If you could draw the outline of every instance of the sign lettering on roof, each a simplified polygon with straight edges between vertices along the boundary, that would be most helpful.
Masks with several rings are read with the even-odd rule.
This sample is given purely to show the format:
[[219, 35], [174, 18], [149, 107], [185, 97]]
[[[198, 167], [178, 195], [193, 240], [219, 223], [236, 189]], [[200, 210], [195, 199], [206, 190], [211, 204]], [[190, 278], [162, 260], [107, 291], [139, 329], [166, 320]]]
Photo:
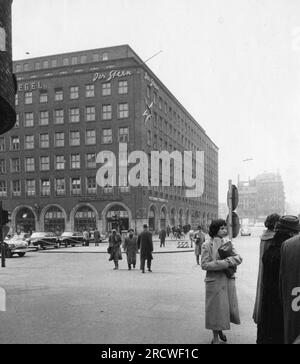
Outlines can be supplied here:
[[122, 70], [116, 71], [118, 70], [113, 70], [108, 73], [110, 74], [102, 73], [95, 73], [93, 77], [93, 82], [104, 80], [108, 82], [116, 78], [120, 78], [130, 76], [132, 75], [132, 72], [128, 70]]

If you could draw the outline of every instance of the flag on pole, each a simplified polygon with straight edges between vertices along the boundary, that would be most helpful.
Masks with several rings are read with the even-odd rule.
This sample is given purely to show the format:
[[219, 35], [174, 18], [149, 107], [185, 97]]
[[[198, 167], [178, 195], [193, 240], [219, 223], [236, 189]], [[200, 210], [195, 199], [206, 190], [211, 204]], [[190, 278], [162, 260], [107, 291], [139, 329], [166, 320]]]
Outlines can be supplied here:
[[146, 99], [145, 100], [146, 106], [146, 110], [144, 111], [143, 116], [145, 117], [144, 122], [146, 125], [147, 123], [151, 118], [152, 120], [153, 115], [152, 112], [153, 102], [149, 105]]

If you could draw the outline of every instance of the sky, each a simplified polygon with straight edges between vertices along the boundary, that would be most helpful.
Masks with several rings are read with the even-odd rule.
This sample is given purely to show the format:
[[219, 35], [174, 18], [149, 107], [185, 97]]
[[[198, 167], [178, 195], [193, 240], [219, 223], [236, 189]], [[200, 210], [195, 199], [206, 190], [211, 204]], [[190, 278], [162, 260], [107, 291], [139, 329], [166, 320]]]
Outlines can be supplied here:
[[219, 148], [219, 202], [226, 201], [229, 178], [236, 184], [238, 175], [244, 180], [265, 172], [278, 172], [283, 176], [287, 201], [290, 207], [287, 213], [300, 213], [300, 203], [300, 128], [300, 1], [296, 0], [61, 0], [13, 0], [13, 56], [14, 60], [74, 51], [129, 44], [142, 59], [146, 60], [156, 53], [163, 51], [146, 63], [204, 129]]

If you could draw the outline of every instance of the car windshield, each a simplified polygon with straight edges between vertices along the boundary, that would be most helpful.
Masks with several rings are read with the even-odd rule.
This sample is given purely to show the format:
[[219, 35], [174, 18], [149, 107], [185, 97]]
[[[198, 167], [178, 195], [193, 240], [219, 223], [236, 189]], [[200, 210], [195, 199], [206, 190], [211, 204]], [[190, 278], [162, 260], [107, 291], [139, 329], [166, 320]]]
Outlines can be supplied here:
[[61, 236], [65, 237], [69, 237], [73, 235], [73, 233], [71, 232], [64, 232]]
[[23, 238], [24, 237], [17, 236], [12, 237], [10, 240], [9, 238], [9, 242], [17, 242], [15, 241], [21, 242], [25, 242]]
[[42, 232], [36, 232], [38, 233], [34, 233], [31, 235], [31, 239], [32, 238], [44, 237], [46, 234]]

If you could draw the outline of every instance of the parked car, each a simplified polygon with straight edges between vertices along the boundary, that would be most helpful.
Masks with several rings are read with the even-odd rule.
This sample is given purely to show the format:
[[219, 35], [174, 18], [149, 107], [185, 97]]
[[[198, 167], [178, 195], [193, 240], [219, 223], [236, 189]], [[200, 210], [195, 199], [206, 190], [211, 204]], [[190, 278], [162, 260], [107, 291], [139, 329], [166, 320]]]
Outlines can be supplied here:
[[56, 234], [51, 232], [36, 232], [32, 234], [28, 240], [30, 245], [36, 246], [40, 248], [41, 249], [45, 249], [48, 247], [55, 246], [53, 247], [59, 248], [60, 246], [60, 242]]
[[[5, 238], [4, 242], [5, 246], [6, 256], [7, 258], [11, 258], [13, 255], [18, 254], [20, 257], [24, 257], [28, 250], [28, 244], [24, 237], [22, 236], [15, 235], [15, 236]], [[1, 252], [0, 250], [0, 254], [1, 256]]]
[[251, 231], [249, 227], [242, 227], [241, 230], [241, 236], [251, 236]]
[[73, 246], [73, 247], [77, 245], [83, 245], [83, 234], [79, 232], [64, 232], [59, 238], [60, 245], [64, 245], [66, 247], [69, 245]]

